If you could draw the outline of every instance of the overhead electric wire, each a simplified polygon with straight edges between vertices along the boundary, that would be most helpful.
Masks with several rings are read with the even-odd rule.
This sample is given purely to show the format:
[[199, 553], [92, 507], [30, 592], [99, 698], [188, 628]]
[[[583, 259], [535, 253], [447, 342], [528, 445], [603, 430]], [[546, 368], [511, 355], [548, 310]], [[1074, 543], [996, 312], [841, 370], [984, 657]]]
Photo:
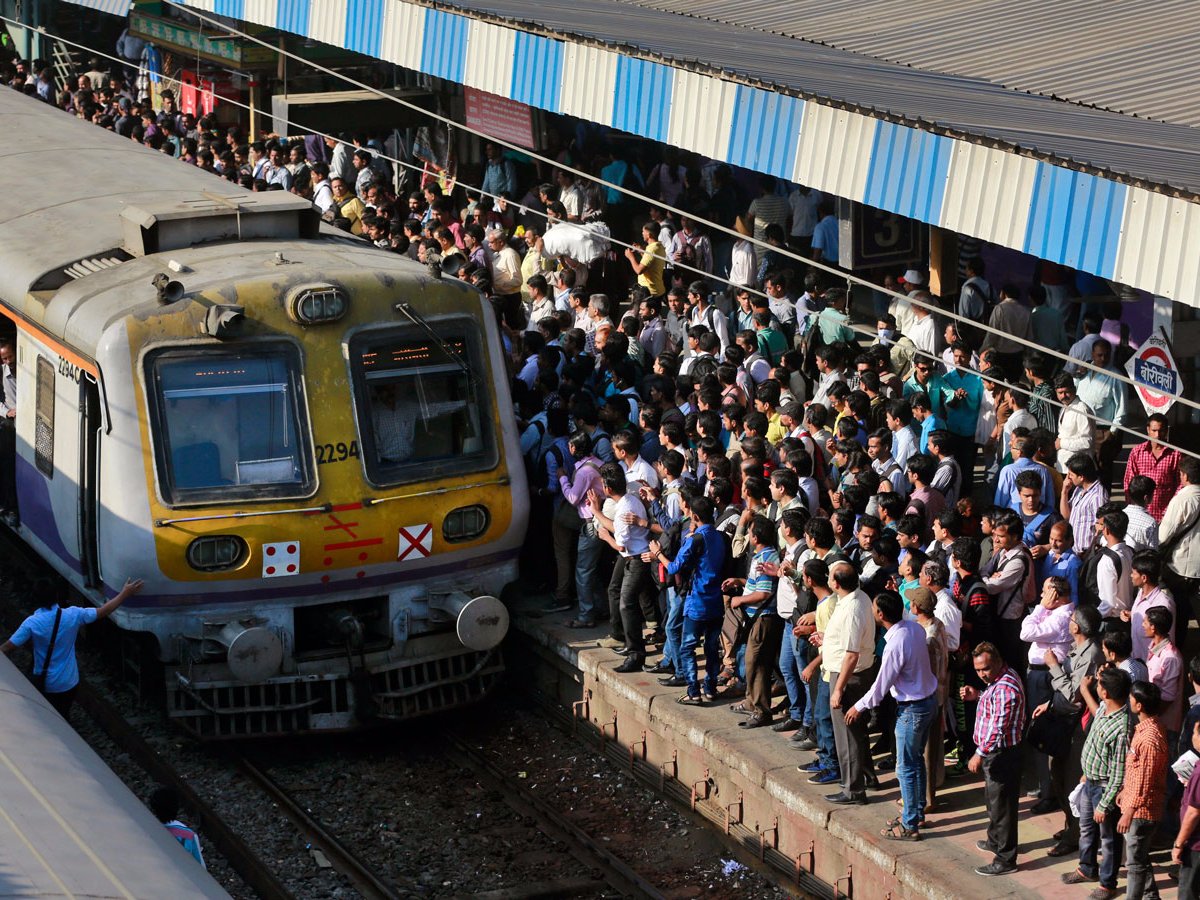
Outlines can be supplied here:
[[[709, 225], [760, 246], [765, 247], [778, 253], [783, 249], [756, 241], [738, 232], [727, 229], [624, 188], [593, 177], [587, 173], [564, 166], [553, 160], [495, 138], [474, 129], [463, 128], [490, 141], [529, 155], [538, 160], [576, 174], [582, 179], [620, 191], [643, 200], [653, 206], [670, 210], [697, 222]], [[894, 292], [851, 274], [819, 264], [790, 252], [781, 254], [807, 265], [813, 265], [833, 275], [883, 293], [938, 314], [947, 315], [945, 311], [935, 305], [915, 302], [908, 296]], [[722, 283], [738, 290], [745, 290], [754, 295], [770, 299], [768, 295], [761, 290], [735, 283], [724, 277], [709, 273], [689, 265], [672, 262], [667, 256], [657, 257], [677, 269], [682, 268], [702, 278]], [[950, 364], [940, 355], [926, 351], [914, 345], [912, 349], [913, 356], [928, 359], [939, 365], [982, 377], [982, 373], [969, 367]], [[280, 121], [302, 132], [330, 139], [347, 147], [354, 147], [352, 143], [335, 135], [330, 135], [288, 118], [273, 116], [274, 121]], [[522, 206], [516, 202], [455, 179], [455, 184], [460, 184], [466, 189], [494, 199], [503, 199], [516, 208], [548, 220], [552, 217], [548, 213]], [[1098, 424], [1146, 440], [1151, 439], [1149, 434], [1109, 420], [1092, 413], [1087, 417]], [[119, 58], [81, 43], [57, 36], [39, 27], [40, 32], [58, 41], [87, 51], [105, 59], [124, 64]], [[455, 127], [460, 127], [451, 120], [395, 98], [384, 92], [362, 86], [384, 98], [394, 100]], [[402, 167], [424, 174], [425, 168], [371, 149], [372, 154]], [[987, 380], [1002, 387], [1016, 391], [1027, 396], [1031, 396], [1030, 388], [988, 375]], [[1200, 458], [1200, 453], [1160, 439], [1156, 439], [1159, 444], [1188, 456]], [[1102, 370], [1088, 363], [1087, 368], [1131, 385], [1137, 384], [1127, 378], [1119, 378], [1113, 370]], [[985, 330], [1026, 344], [1040, 350], [1046, 349], [985, 326]], [[609, 235], [603, 239], [620, 246], [641, 251], [633, 245]], [[1037, 398], [1059, 409], [1066, 407], [1054, 396]], [[860, 334], [871, 336], [875, 333], [866, 327], [850, 323], [849, 327]], [[575, 227], [586, 232], [586, 224], [557, 219], [561, 226]], [[250, 106], [233, 99], [222, 97], [222, 102], [250, 111]], [[1066, 355], [1051, 353], [1076, 365], [1084, 365], [1083, 361]], [[183, 85], [181, 80], [160, 73], [157, 77], [170, 83]], [[0, 15], [0, 21], [25, 26], [17, 20]], [[978, 328], [978, 323], [955, 315], [950, 318], [969, 322]], [[313, 64], [317, 69], [341, 77], [338, 73]], [[1200, 409], [1200, 405], [1187, 400], [1185, 404]], [[256, 39], [234, 29], [229, 29], [236, 34]], [[360, 85], [356, 80], [345, 77], [353, 84]], [[273, 46], [261, 41], [257, 41], [268, 47]], [[173, 0], [164, 1], [179, 6]], [[212, 24], [221, 24], [211, 20], [207, 20]], [[188, 7], [180, 7], [191, 13]], [[815, 321], [812, 327], [820, 327]], [[1181, 403], [1185, 398], [1177, 398]]]
[[[844, 279], [928, 310], [941, 316], [1005, 338], [1027, 348], [1061, 360], [1067, 363], [1107, 375], [1136, 388], [1138, 383], [1123, 373], [1101, 369], [1087, 360], [1079, 360], [1065, 353], [1045, 347], [1031, 340], [1012, 335], [922, 300], [916, 300], [822, 262], [803, 257], [783, 247], [775, 247], [712, 221], [657, 200], [621, 185], [606, 181], [598, 176], [541, 155], [534, 151], [436, 113], [334, 70], [246, 32], [177, 0], [162, 0], [167, 4], [201, 21], [222, 29], [368, 92], [460, 130], [570, 173], [575, 177], [621, 193], [705, 225], [708, 229], [740, 239], [746, 239], [756, 246], [771, 250], [784, 257]], [[1200, 403], [1178, 396], [1175, 401], [1193, 409], [1200, 410]]]

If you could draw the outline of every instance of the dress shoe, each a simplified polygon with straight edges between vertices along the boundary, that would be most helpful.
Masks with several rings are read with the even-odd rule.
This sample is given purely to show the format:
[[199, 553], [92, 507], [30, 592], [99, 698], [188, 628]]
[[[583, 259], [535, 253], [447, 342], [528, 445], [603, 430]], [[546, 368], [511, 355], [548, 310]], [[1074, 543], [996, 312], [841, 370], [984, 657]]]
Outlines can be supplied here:
[[855, 795], [848, 795], [843, 792], [839, 792], [832, 795], [827, 795], [826, 799], [830, 802], [837, 804], [848, 805], [852, 804], [857, 805], [866, 805], [868, 801], [865, 794]]
[[674, 667], [668, 660], [662, 659], [653, 665], [646, 665], [645, 671], [652, 674], [667, 675], [674, 674]]
[[1059, 804], [1053, 799], [1047, 798], [1040, 800], [1031, 807], [1030, 812], [1035, 815], [1043, 815], [1059, 811]]
[[628, 656], [631, 654], [640, 653], [643, 651], [639, 651], [634, 648], [627, 645], [614, 648], [614, 652], [622, 656]]
[[874, 773], [868, 772], [864, 774], [864, 783], [866, 788], [872, 790], [879, 790], [879, 779]]
[[673, 674], [667, 677], [658, 679], [660, 685], [671, 687], [686, 687], [688, 684], [687, 680], [677, 675]]
[[808, 779], [809, 783], [821, 786], [839, 783], [841, 779], [840, 773], [829, 770], [822, 770], [817, 772]]
[[631, 651], [620, 665], [616, 666], [614, 670], [619, 673], [624, 673], [641, 672], [643, 664], [643, 659], [640, 653], [636, 651]]
[[750, 715], [747, 719], [738, 723], [739, 727], [750, 729], [770, 726], [772, 723], [772, 718], [769, 716], [755, 715]]
[[796, 749], [807, 751], [815, 750], [818, 745], [814, 735], [810, 729], [804, 736], [798, 739], [794, 734], [790, 740]]
[[997, 861], [987, 865], [978, 867], [975, 870], [976, 874], [983, 876], [997, 876], [1009, 874], [1017, 871], [1017, 866]]
[[975, 842], [975, 848], [982, 852], [990, 855], [994, 855], [995, 851], [991, 844], [985, 839], [980, 839]]
[[1047, 856], [1054, 858], [1076, 855], [1078, 852], [1079, 846], [1077, 842], [1070, 842], [1061, 840], [1047, 851]]
[[772, 726], [773, 731], [781, 733], [798, 731], [803, 727], [801, 722], [790, 717], [781, 720]]

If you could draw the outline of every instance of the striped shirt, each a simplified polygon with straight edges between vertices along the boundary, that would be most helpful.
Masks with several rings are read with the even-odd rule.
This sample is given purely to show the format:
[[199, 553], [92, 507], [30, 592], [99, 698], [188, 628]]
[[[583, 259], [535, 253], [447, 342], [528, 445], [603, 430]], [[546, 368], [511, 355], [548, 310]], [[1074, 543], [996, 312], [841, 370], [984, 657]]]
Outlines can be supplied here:
[[1125, 762], [1124, 783], [1116, 801], [1123, 813], [1134, 819], [1160, 821], [1164, 808], [1166, 776], [1168, 757], [1167, 743], [1162, 727], [1156, 718], [1148, 718], [1137, 723]]
[[774, 604], [777, 579], [762, 572], [763, 563], [779, 563], [779, 555], [774, 548], [767, 547], [755, 553], [752, 559], [746, 582], [744, 595], [762, 592], [768, 593], [768, 599], [754, 606], [741, 607], [747, 615], [752, 617], [762, 610], [772, 608]]
[[999, 678], [984, 691], [979, 700], [973, 737], [979, 755], [983, 756], [1000, 750], [1019, 746], [1022, 740], [1025, 721], [1025, 691], [1019, 676], [1012, 668], [1006, 665]]
[[1074, 534], [1074, 551], [1083, 557], [1096, 540], [1095, 530], [1096, 514], [1100, 506], [1107, 502], [1108, 496], [1103, 484], [1097, 480], [1087, 487], [1080, 486], [1073, 489], [1068, 500], [1070, 512], [1069, 520]]
[[1105, 783], [1105, 788], [1098, 805], [1099, 810], [1108, 811], [1113, 809], [1124, 781], [1126, 756], [1129, 748], [1132, 722], [1129, 706], [1125, 705], [1113, 712], [1108, 712], [1106, 707], [1093, 721], [1087, 733], [1082, 750], [1082, 772], [1091, 781]]

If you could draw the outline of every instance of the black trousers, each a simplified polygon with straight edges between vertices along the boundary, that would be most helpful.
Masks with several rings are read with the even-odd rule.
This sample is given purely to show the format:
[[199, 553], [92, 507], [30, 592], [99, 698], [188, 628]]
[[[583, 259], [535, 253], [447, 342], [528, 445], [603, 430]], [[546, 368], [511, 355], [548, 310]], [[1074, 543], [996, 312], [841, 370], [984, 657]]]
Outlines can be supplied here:
[[[871, 670], [849, 675], [844, 685], [839, 708], [831, 710], [835, 744], [842, 775], [843, 793], [857, 797], [865, 792], [865, 777], [868, 770], [873, 771], [868, 734], [869, 716], [861, 715], [850, 725], [845, 720], [845, 714], [868, 690], [872, 681]], [[837, 681], [838, 675], [833, 674], [830, 683], [831, 696]]]
[[42, 692], [44, 696], [50, 704], [65, 720], [70, 721], [70, 714], [78, 689], [78, 684], [66, 691], [60, 692]]
[[654, 603], [648, 564], [638, 556], [618, 556], [608, 586], [609, 605], [613, 635], [619, 639], [623, 638], [625, 645], [641, 653], [645, 653], [643, 602]]
[[[1027, 669], [1028, 657], [1027, 645], [1020, 639], [1021, 619], [999, 619], [996, 625], [995, 634], [996, 644], [1005, 662], [1019, 673], [1023, 681]], [[1014, 603], [1020, 603], [1018, 598]]]
[[1018, 808], [1021, 791], [1021, 747], [1017, 746], [992, 752], [983, 757], [983, 771], [985, 779], [985, 797], [989, 818], [987, 840], [996, 860], [1007, 865], [1016, 865], [1018, 842]]
[[15, 468], [16, 462], [15, 428], [13, 419], [6, 418], [0, 421], [0, 508], [13, 511], [17, 511], [16, 476]]

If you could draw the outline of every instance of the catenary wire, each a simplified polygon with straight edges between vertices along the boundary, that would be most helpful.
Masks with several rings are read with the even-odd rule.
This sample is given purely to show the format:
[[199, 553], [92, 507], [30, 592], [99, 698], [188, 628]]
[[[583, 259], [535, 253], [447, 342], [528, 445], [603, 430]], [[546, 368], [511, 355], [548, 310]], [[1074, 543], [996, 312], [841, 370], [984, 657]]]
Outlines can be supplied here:
[[[835, 276], [887, 294], [912, 305], [928, 309], [931, 313], [946, 314], [940, 307], [912, 301], [910, 297], [894, 292], [868, 281], [828, 267], [819, 267]], [[686, 264], [673, 263], [667, 256], [655, 256], [676, 268], [682, 268], [703, 278], [721, 283], [740, 291], [744, 290], [754, 295], [770, 299], [766, 293], [760, 290], [735, 283], [724, 277], [708, 273]], [[302, 132], [330, 139], [347, 147], [354, 147], [352, 143], [334, 135], [330, 135], [293, 120], [273, 115], [273, 120], [280, 121]], [[958, 366], [948, 362], [940, 355], [926, 351], [914, 345], [911, 350], [913, 356], [928, 359], [941, 366], [976, 375], [982, 374], [966, 366]], [[81, 43], [57, 36], [43, 28], [38, 28], [40, 33], [69, 45], [74, 46], [123, 65], [124, 61], [112, 55]], [[1096, 423], [1141, 439], [1150, 440], [1150, 435], [1091, 413], [1088, 417]], [[670, 207], [618, 186], [594, 179], [581, 171], [580, 177], [605, 186], [609, 186], [643, 200], [652, 205], [678, 212]], [[426, 170], [421, 166], [372, 150], [372, 154], [400, 166], [421, 173]], [[997, 377], [988, 376], [987, 380], [1002, 387], [1016, 391], [1027, 396], [1031, 396], [1029, 389], [1021, 385], [1012, 383]], [[1185, 455], [1200, 458], [1200, 453], [1157, 438], [1160, 445]], [[502, 199], [499, 195], [488, 192], [455, 178], [455, 183], [461, 185], [466, 189], [493, 199]], [[545, 212], [525, 207], [511, 201], [507, 201], [520, 210], [548, 220], [550, 216]], [[1103, 370], [1089, 364], [1088, 368], [1128, 384], [1135, 384], [1130, 379], [1117, 377], [1116, 372]], [[1065, 407], [1055, 396], [1038, 398], [1043, 402], [1060, 409]], [[851, 323], [850, 328], [861, 335], [871, 336], [875, 333], [863, 326]], [[250, 106], [239, 101], [223, 97], [221, 101], [245, 110], [251, 110]], [[637, 249], [631, 244], [609, 235], [606, 240], [623, 247]], [[159, 79], [182, 86], [183, 81], [164, 74], [158, 74]], [[438, 118], [455, 127], [459, 127], [449, 119], [433, 114], [414, 106], [418, 111]], [[555, 161], [533, 154], [528, 154], [535, 158], [564, 169]], [[814, 264], [809, 260], [790, 253], [785, 253], [791, 258], [807, 264]], [[472, 129], [464, 129], [497, 143], [504, 143]], [[19, 21], [0, 15], [0, 21], [21, 25]], [[570, 222], [562, 222], [567, 226], [586, 230], [582, 225]], [[751, 242], [779, 252], [780, 248], [753, 241]], [[1059, 355], [1077, 365], [1083, 362], [1072, 357]], [[679, 213], [697, 222], [706, 222], [687, 213]], [[529, 152], [513, 145], [505, 145], [521, 152]], [[740, 233], [730, 231], [739, 238], [750, 239]], [[1004, 334], [994, 329], [986, 329], [995, 333]], [[384, 93], [380, 95], [392, 99], [391, 95]], [[1189, 401], [1187, 405], [1200, 406]], [[1031, 345], [1041, 349], [1039, 345]]]
[[[783, 247], [775, 247], [750, 236], [744, 236], [732, 229], [647, 196], [629, 188], [606, 181], [598, 176], [548, 158], [534, 151], [454, 120], [439, 113], [431, 112], [400, 98], [257, 37], [233, 26], [227, 22], [197, 10], [177, 0], [162, 0], [167, 4], [201, 21], [262, 46], [297, 62], [416, 112], [569, 173], [575, 177], [621, 193], [705, 225], [708, 229], [739, 239], [746, 239], [757, 247], [771, 250], [784, 257], [887, 295], [926, 309], [932, 313], [992, 334], [999, 335], [1024, 347], [1073, 365], [1112, 377], [1136, 388], [1138, 383], [1124, 373], [1098, 368], [1088, 360], [1080, 360], [1060, 351], [1050, 349], [1031, 340], [1012, 335], [931, 303], [904, 295], [822, 262], [803, 257]], [[1181, 396], [1174, 401], [1190, 408], [1200, 410], [1200, 403]]]

